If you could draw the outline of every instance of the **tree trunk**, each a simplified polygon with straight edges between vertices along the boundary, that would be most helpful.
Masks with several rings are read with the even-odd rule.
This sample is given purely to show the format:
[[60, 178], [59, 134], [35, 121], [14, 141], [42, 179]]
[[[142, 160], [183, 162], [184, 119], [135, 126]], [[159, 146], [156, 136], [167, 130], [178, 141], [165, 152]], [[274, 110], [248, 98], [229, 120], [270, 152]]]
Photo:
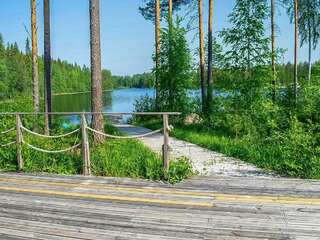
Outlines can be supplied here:
[[312, 67], [312, 34], [310, 19], [307, 21], [309, 21], [308, 28], [308, 42], [309, 40], [308, 46], [309, 50], [308, 55], [308, 83], [311, 84]]
[[198, 0], [198, 5], [199, 25], [199, 48], [200, 60], [199, 64], [200, 70], [200, 82], [201, 88], [202, 108], [202, 112], [205, 113], [206, 111], [206, 104], [207, 106], [206, 97], [206, 92], [205, 73], [205, 58], [204, 40], [203, 21], [203, 4], [202, 0]]
[[31, 0], [31, 24], [32, 44], [32, 82], [33, 102], [34, 113], [39, 113], [39, 84], [38, 65], [38, 61], [37, 57], [38, 53], [37, 34], [37, 27], [36, 6], [36, 0]]
[[50, 0], [44, 0], [44, 67], [45, 85], [44, 89], [45, 105], [45, 133], [49, 135], [49, 131], [51, 124], [51, 116], [49, 113], [52, 111], [51, 106], [51, 46], [50, 25]]
[[208, 29], [208, 63], [207, 90], [207, 110], [209, 114], [212, 110], [213, 92], [213, 78], [212, 74], [213, 54], [213, 28], [213, 0], [209, 0], [209, 4]]
[[172, 24], [173, 17], [171, 16], [173, 16], [172, 11], [173, 13], [172, 6], [172, 0], [168, 0], [168, 12], [169, 22]]
[[159, 69], [160, 61], [159, 63], [160, 47], [160, 0], [155, 0], [155, 46], [156, 50], [155, 57], [155, 82], [156, 100], [156, 107], [158, 110], [159, 106]]
[[[93, 114], [92, 119], [92, 128], [98, 131], [104, 132], [104, 121], [103, 116], [101, 113], [103, 110], [102, 87], [101, 57], [100, 31], [100, 17], [99, 4], [100, 4], [99, 0], [89, 0], [90, 12], [90, 35], [91, 57], [91, 106]], [[102, 143], [104, 139], [101, 135], [94, 134], [94, 140], [95, 144]]]
[[294, 29], [295, 27], [294, 32], [295, 32], [294, 41], [294, 96], [295, 104], [297, 104], [298, 96], [298, 0], [294, 0]]
[[276, 63], [275, 59], [276, 55], [275, 40], [275, 0], [271, 0], [271, 36], [272, 54], [272, 61], [271, 59], [272, 65], [272, 94], [273, 102], [277, 101], [276, 100]]
[[[172, 76], [171, 65], [172, 67], [172, 54], [171, 56], [172, 48], [172, 39], [173, 21], [172, 4], [172, 0], [168, 0], [168, 11], [169, 37], [169, 54], [168, 58], [169, 66], [168, 72], [169, 70], [169, 76]], [[175, 93], [173, 87], [172, 89], [172, 85], [173, 79], [169, 78], [171, 79], [168, 79], [169, 89], [169, 104], [172, 106], [174, 106], [174, 97]]]

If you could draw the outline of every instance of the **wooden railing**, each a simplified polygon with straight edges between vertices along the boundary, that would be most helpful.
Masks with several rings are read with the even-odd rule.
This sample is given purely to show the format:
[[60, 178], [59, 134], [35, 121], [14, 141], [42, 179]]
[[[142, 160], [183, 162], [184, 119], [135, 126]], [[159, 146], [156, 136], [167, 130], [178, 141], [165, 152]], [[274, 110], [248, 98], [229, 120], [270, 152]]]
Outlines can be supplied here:
[[[36, 151], [49, 154], [54, 154], [67, 152], [75, 149], [81, 147], [81, 152], [83, 163], [83, 175], [91, 175], [90, 148], [90, 143], [88, 135], [88, 132], [101, 135], [107, 138], [118, 139], [137, 139], [153, 135], [162, 132], [163, 136], [162, 157], [164, 170], [168, 170], [169, 166], [169, 135], [170, 131], [169, 122], [169, 116], [175, 116], [180, 115], [180, 113], [174, 112], [138, 112], [130, 113], [120, 112], [116, 113], [100, 112], [57, 112], [49, 113], [49, 115], [66, 116], [81, 116], [81, 121], [80, 128], [66, 134], [54, 136], [48, 134], [44, 135], [33, 131], [25, 127], [22, 122], [21, 117], [26, 116], [36, 116], [45, 115], [45, 113], [29, 113], [17, 112], [13, 113], [10, 112], [6, 113], [0, 113], [0, 116], [15, 116], [16, 122], [15, 127], [4, 131], [0, 132], [0, 136], [16, 131], [16, 140], [9, 143], [0, 144], [0, 147], [8, 147], [15, 144], [16, 145], [18, 170], [23, 172], [23, 163], [22, 148], [24, 145]], [[95, 130], [89, 126], [86, 119], [86, 115], [94, 115], [96, 114], [101, 114], [105, 116], [122, 116], [126, 115], [139, 116], [162, 116], [163, 122], [163, 128], [140, 135], [124, 136], [117, 136]], [[60, 150], [50, 150], [42, 149], [26, 142], [23, 137], [24, 131], [32, 135], [39, 137], [51, 139], [59, 139], [67, 137], [78, 132], [81, 132], [81, 142], [78, 143], [68, 148]]]

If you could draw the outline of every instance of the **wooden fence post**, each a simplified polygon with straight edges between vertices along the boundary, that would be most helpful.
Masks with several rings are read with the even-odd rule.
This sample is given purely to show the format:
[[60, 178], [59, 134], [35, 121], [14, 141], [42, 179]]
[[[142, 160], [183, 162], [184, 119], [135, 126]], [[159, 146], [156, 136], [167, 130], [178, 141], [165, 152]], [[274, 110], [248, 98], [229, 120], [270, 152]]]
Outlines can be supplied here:
[[162, 158], [163, 156], [163, 167], [167, 172], [169, 169], [169, 129], [168, 114], [164, 114], [163, 117], [163, 140], [164, 140], [162, 149], [163, 151]]
[[23, 165], [22, 148], [22, 134], [21, 127], [22, 125], [20, 115], [17, 114], [16, 117], [16, 141], [17, 153], [17, 157], [18, 171], [22, 171], [23, 169]]
[[89, 141], [87, 131], [87, 123], [85, 115], [86, 114], [82, 114], [81, 117], [81, 122], [82, 140], [82, 150], [83, 168], [83, 174], [86, 176], [90, 176], [91, 174], [91, 167], [90, 154]]

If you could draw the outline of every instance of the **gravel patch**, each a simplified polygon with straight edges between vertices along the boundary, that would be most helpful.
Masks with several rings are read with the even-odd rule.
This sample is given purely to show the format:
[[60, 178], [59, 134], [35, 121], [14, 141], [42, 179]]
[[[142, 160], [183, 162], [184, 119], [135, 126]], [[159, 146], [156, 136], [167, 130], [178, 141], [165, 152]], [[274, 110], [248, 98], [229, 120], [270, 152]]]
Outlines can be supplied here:
[[[245, 177], [251, 176], [260, 177], [275, 177], [274, 173], [269, 173], [261, 169], [260, 169], [249, 163], [212, 151], [191, 143], [171, 137], [170, 138], [170, 158], [174, 160], [183, 157], [189, 158], [194, 170], [201, 176], [211, 176], [218, 175], [222, 176]], [[161, 152], [163, 141], [163, 134], [157, 134], [139, 139], [143, 144], [155, 152], [161, 154]], [[151, 130], [146, 128], [129, 125], [116, 125], [121, 132], [130, 135], [141, 135], [150, 132]]]

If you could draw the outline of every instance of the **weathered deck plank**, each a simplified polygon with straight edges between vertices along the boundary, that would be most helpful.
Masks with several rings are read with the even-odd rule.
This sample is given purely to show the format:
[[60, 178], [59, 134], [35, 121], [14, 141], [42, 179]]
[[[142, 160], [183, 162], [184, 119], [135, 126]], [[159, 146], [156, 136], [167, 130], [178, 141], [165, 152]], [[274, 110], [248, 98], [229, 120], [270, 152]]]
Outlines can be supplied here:
[[[204, 178], [198, 177], [175, 186], [139, 180], [74, 176], [37, 176], [17, 174], [0, 174], [0, 239], [61, 239], [65, 240], [82, 239], [92, 240], [97, 239], [123, 239], [188, 240], [221, 239], [230, 240], [241, 239], [245, 240], [260, 239], [320, 239], [320, 181], [315, 181], [284, 179], [275, 179], [231, 178], [218, 177]], [[284, 197], [286, 201], [281, 201]]]

